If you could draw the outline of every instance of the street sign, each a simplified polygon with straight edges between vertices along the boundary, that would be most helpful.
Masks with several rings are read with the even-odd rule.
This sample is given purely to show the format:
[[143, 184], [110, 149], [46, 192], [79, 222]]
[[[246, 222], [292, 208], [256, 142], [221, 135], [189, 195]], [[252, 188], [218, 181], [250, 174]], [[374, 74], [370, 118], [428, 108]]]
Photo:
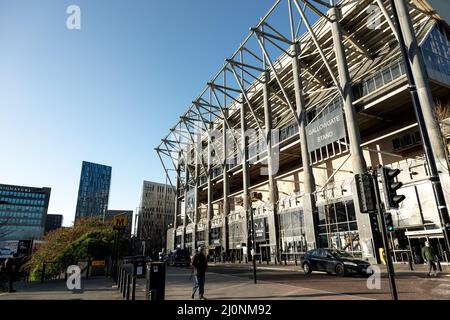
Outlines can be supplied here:
[[92, 267], [104, 267], [105, 265], [105, 260], [93, 260], [91, 264]]
[[113, 223], [113, 228], [116, 230], [121, 230], [126, 228], [127, 226], [127, 216], [124, 214], [120, 215], [118, 215], [114, 216]]

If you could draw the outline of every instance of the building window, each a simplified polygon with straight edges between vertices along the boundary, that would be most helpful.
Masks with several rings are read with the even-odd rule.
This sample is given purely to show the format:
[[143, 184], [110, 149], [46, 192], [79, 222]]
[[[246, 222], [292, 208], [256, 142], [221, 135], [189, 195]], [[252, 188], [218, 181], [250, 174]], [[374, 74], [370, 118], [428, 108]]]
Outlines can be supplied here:
[[357, 256], [361, 256], [361, 249], [354, 205], [352, 200], [347, 200], [318, 206], [319, 216], [319, 223], [318, 228], [320, 247], [325, 248], [333, 248], [347, 251]]

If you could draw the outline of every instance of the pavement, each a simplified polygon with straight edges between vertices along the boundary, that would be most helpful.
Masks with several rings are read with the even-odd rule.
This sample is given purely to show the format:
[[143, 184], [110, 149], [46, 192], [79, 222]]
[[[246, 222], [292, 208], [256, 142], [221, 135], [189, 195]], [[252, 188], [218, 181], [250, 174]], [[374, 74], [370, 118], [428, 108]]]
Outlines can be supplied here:
[[[305, 275], [300, 267], [293, 264], [283, 265], [277, 265], [257, 264], [257, 284], [254, 284], [252, 264], [210, 263], [206, 278], [206, 297], [211, 300], [268, 300], [291, 299], [300, 300], [387, 300], [391, 299], [389, 283], [385, 273], [385, 266], [380, 266], [383, 275], [375, 289], [369, 289], [367, 278], [355, 276], [349, 277], [339, 277], [316, 272], [310, 275]], [[123, 300], [112, 279], [105, 277], [92, 277], [88, 279], [82, 279], [82, 292], [73, 293], [67, 289], [66, 284], [63, 280], [49, 281], [42, 284], [38, 282], [29, 283], [23, 282], [15, 284], [16, 293], [0, 293], [0, 300]], [[396, 264], [396, 282], [399, 299], [427, 300], [432, 299], [450, 299], [450, 266], [444, 266], [439, 276], [430, 278], [425, 276], [426, 266], [416, 266], [414, 271], [409, 270], [409, 266]], [[168, 267], [166, 273], [166, 289], [165, 294], [166, 300], [191, 300], [191, 290], [193, 283], [189, 278], [191, 272], [189, 267]], [[144, 300], [145, 294], [145, 279], [137, 279], [136, 292], [136, 300]]]
[[78, 292], [68, 290], [64, 280], [59, 280], [47, 281], [43, 283], [37, 282], [18, 282], [14, 283], [14, 289], [17, 291], [13, 293], [0, 293], [0, 301], [3, 300], [123, 300], [118, 290], [112, 287], [113, 283], [112, 279], [104, 277], [92, 277], [88, 279], [82, 278], [82, 289]]

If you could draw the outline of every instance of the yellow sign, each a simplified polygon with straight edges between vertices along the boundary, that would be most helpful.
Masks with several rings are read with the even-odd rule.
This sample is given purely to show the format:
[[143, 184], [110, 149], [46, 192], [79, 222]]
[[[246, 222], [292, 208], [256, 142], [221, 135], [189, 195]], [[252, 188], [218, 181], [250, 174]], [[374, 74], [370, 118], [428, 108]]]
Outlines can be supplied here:
[[105, 265], [105, 260], [93, 260], [92, 263], [92, 267], [104, 267]]
[[123, 228], [127, 227], [127, 216], [124, 214], [120, 215], [118, 215], [114, 216], [113, 225], [114, 229], [125, 229]]

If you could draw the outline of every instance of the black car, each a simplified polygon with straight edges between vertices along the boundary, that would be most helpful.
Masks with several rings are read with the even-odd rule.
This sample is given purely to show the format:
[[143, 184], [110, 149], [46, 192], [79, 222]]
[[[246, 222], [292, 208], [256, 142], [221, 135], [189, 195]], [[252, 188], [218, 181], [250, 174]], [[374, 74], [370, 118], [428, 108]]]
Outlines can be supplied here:
[[344, 276], [350, 274], [359, 274], [364, 276], [372, 274], [367, 271], [370, 266], [369, 262], [362, 260], [356, 258], [347, 252], [342, 250], [321, 248], [310, 250], [306, 252], [301, 264], [305, 273], [309, 274], [313, 271], [321, 271], [326, 272], [329, 274], [335, 274], [339, 276]]
[[179, 249], [172, 251], [167, 258], [167, 264], [171, 266], [184, 265], [190, 265], [191, 259], [189, 251], [185, 249]]

